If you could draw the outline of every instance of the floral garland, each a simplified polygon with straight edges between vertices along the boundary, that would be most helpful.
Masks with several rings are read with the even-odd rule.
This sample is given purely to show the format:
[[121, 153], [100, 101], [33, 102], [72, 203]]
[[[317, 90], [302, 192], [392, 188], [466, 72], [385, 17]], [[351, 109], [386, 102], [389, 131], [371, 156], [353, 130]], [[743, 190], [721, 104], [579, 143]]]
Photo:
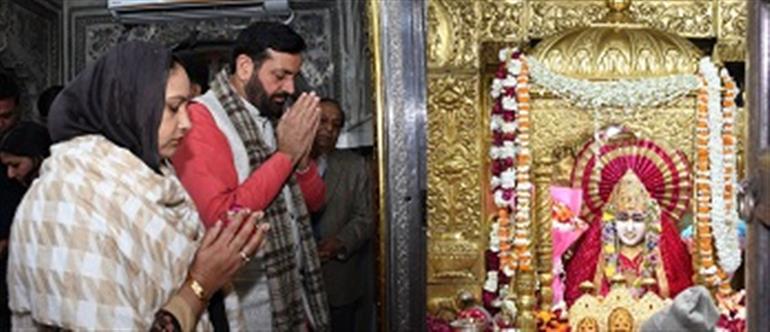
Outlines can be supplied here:
[[723, 121], [722, 138], [723, 142], [725, 167], [724, 168], [724, 198], [725, 204], [727, 229], [731, 239], [729, 245], [733, 246], [727, 249], [734, 253], [738, 253], [738, 257], [732, 257], [731, 267], [724, 267], [729, 273], [733, 273], [739, 266], [741, 262], [739, 238], [737, 229], [739, 219], [738, 215], [736, 190], [738, 185], [737, 178], [737, 140], [735, 136], [735, 117], [737, 109], [735, 99], [739, 92], [736, 83], [725, 68], [720, 69], [720, 75], [724, 89], [724, 94], [722, 99]]
[[698, 259], [700, 268], [699, 273], [705, 282], [712, 285], [719, 282], [716, 275], [717, 269], [714, 263], [714, 256], [712, 242], [710, 206], [711, 202], [711, 188], [709, 174], [709, 150], [708, 103], [709, 99], [706, 81], [702, 78], [703, 82], [698, 92], [696, 118], [696, 157], [694, 170], [695, 178], [695, 213], [694, 220], [696, 228], [698, 251], [699, 255]]
[[532, 184], [530, 180], [530, 174], [532, 159], [530, 147], [530, 132], [531, 122], [530, 117], [529, 68], [527, 58], [521, 55], [520, 62], [521, 62], [516, 99], [518, 103], [518, 133], [516, 139], [519, 149], [516, 158], [517, 176], [515, 221], [514, 248], [518, 262], [518, 270], [524, 272], [533, 271], [529, 234], [531, 225], [531, 215], [530, 210], [532, 195]]
[[[531, 166], [529, 100], [529, 73], [527, 60], [518, 49], [502, 49], [500, 53], [500, 66], [493, 82], [491, 92], [494, 102], [490, 124], [493, 140], [490, 150], [492, 161], [492, 176], [491, 183], [494, 201], [498, 209], [497, 219], [490, 234], [490, 250], [498, 252], [500, 270], [508, 277], [512, 277], [516, 271], [532, 271], [532, 257], [529, 247], [530, 209], [532, 185], [529, 174]], [[493, 281], [490, 274], [488, 281], [490, 288]]]
[[594, 82], [584, 79], [571, 78], [551, 71], [534, 58], [529, 58], [533, 82], [563, 98], [567, 99], [580, 108], [593, 108], [614, 107], [626, 109], [651, 108], [664, 104], [685, 95], [699, 86], [699, 81], [697, 75], [674, 75], [665, 77], [634, 80], [614, 80], [607, 82]]
[[[734, 100], [725, 100], [725, 104], [732, 104], [733, 110], [723, 109], [720, 91], [722, 84], [718, 70], [709, 58], [703, 58], [700, 64], [701, 72], [706, 83], [706, 88], [708, 95], [708, 150], [711, 203], [710, 210], [712, 231], [720, 267], [727, 273], [733, 273], [739, 266], [741, 262], [741, 256], [737, 228], [738, 222], [734, 204], [728, 204], [728, 201], [734, 202], [735, 198], [733, 191], [735, 187], [735, 182], [734, 174], [736, 166], [735, 153], [735, 140], [733, 129]], [[727, 93], [735, 94], [733, 81], [733, 88]], [[720, 279], [726, 279], [727, 275], [721, 275]], [[730, 130], [725, 130], [728, 126]], [[724, 72], [725, 76], [730, 77]]]
[[501, 64], [492, 85], [492, 97], [495, 99], [490, 122], [493, 139], [490, 150], [490, 156], [492, 160], [492, 175], [491, 184], [495, 204], [498, 208], [498, 216], [493, 231], [490, 235], [490, 242], [497, 245], [498, 256], [500, 261], [499, 268], [506, 276], [511, 277], [515, 273], [517, 260], [512, 251], [510, 212], [515, 208], [516, 196], [515, 197], [516, 177], [515, 159], [517, 151], [516, 143], [517, 125], [516, 119], [518, 108], [516, 98], [518, 79], [520, 72], [520, 52], [516, 49], [504, 49], [500, 51]]

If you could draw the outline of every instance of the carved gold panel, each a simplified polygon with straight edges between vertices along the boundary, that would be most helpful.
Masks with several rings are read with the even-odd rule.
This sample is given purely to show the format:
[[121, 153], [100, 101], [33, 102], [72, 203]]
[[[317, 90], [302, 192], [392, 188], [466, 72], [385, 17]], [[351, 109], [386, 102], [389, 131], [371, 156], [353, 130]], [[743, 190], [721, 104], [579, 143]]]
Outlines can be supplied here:
[[480, 171], [484, 159], [482, 150], [483, 142], [478, 140], [478, 134], [485, 131], [480, 111], [474, 101], [478, 100], [479, 78], [473, 75], [432, 75], [428, 81], [428, 149], [427, 153], [428, 173], [428, 252], [431, 259], [428, 265], [428, 282], [448, 281], [455, 282], [459, 281], [472, 282], [483, 275], [483, 253], [486, 243], [483, 230], [485, 226], [481, 214], [481, 200], [479, 190], [480, 179], [484, 173]]
[[717, 21], [718, 25], [718, 38], [736, 38], [740, 39], [745, 38], [747, 31], [747, 2], [744, 0], [723, 0], [719, 2], [719, 16]]
[[663, 0], [657, 1], [634, 1], [630, 9], [633, 14], [637, 17], [639, 21], [661, 30], [676, 33], [683, 37], [692, 38], [707, 38], [715, 34], [714, 14], [713, 12], [714, 4], [712, 0], [691, 1]]
[[594, 131], [609, 124], [619, 124], [627, 127], [642, 137], [652, 139], [667, 148], [674, 148], [682, 150], [688, 157], [693, 156], [693, 145], [692, 134], [694, 130], [694, 118], [696, 107], [696, 100], [694, 96], [685, 97], [659, 109], [654, 109], [628, 114], [620, 109], [604, 109], [597, 112], [576, 109], [567, 102], [559, 99], [544, 98], [535, 96], [532, 100], [532, 118], [533, 126], [532, 145], [533, 155], [536, 163], [545, 157], [550, 157], [554, 149], [565, 145], [577, 149], [590, 138]]
[[429, 68], [447, 67], [471, 69], [477, 67], [478, 52], [479, 46], [477, 41], [479, 33], [478, 29], [477, 10], [478, 5], [477, 1], [455, 0], [429, 0], [428, 5], [428, 11], [427, 56]]
[[746, 57], [746, 50], [747, 18], [747, 5], [746, 1], [738, 0], [724, 0], [719, 2], [717, 24], [718, 37], [717, 44], [715, 48], [715, 58], [722, 61], [743, 61]]
[[525, 0], [484, 0], [479, 3], [480, 7], [480, 36], [481, 40], [501, 40], [512, 41], [519, 40], [524, 33], [526, 15], [521, 15], [524, 11]]
[[529, 37], [533, 39], [541, 39], [567, 29], [581, 26], [585, 26], [593, 22], [600, 20], [608, 11], [604, 1], [530, 1], [529, 6], [529, 24], [528, 29]]

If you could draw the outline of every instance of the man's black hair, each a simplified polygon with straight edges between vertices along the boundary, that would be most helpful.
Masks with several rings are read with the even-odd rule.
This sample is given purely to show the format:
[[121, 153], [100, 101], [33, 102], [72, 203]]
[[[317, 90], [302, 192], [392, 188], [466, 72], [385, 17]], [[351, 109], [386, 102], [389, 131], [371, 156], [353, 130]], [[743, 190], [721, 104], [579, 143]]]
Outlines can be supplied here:
[[319, 102], [319, 105], [323, 103], [328, 103], [333, 105], [339, 110], [341, 115], [342, 125], [341, 127], [344, 128], [346, 120], [346, 116], [344, 110], [339, 102], [335, 99], [327, 97], [323, 97]]
[[20, 96], [21, 92], [19, 87], [15, 81], [12, 77], [5, 73], [0, 72], [0, 99], [14, 98], [15, 103], [18, 105], [20, 100]]
[[267, 50], [271, 49], [280, 53], [298, 54], [302, 52], [306, 49], [306, 44], [303, 38], [287, 25], [281, 23], [271, 22], [255, 22], [250, 25], [239, 33], [234, 45], [230, 68], [231, 73], [235, 73], [236, 65], [236, 60], [239, 55], [244, 54], [250, 57], [254, 63], [257, 69], [268, 56]]

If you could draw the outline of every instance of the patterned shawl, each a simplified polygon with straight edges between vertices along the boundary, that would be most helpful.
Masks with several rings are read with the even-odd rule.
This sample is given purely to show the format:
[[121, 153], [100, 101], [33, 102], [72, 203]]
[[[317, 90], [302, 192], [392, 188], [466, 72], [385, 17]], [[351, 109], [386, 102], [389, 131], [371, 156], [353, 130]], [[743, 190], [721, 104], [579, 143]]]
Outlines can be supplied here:
[[[128, 150], [117, 146], [102, 136], [85, 135], [52, 146], [52, 156], [44, 162], [39, 177], [32, 185], [18, 209], [12, 228], [8, 272], [11, 308], [16, 328], [36, 327], [40, 324], [72, 330], [148, 330], [156, 312], [166, 304], [184, 282], [203, 234], [202, 226], [191, 200], [169, 167], [162, 166], [160, 175]], [[225, 301], [232, 330], [240, 330], [242, 319], [235, 294], [230, 294]], [[205, 312], [197, 325], [197, 330], [212, 330]]]
[[[301, 329], [306, 320], [301, 295], [303, 287], [315, 322], [314, 331], [325, 331], [329, 329], [328, 308], [316, 246], [312, 233], [309, 216], [304, 199], [293, 174], [287, 182], [296, 211], [296, 223], [292, 221], [283, 195], [279, 194], [265, 210], [265, 221], [270, 223], [270, 233], [262, 249], [264, 253], [264, 265], [267, 275], [272, 315], [273, 331], [296, 331]], [[275, 151], [267, 146], [258, 127], [239, 96], [229, 84], [227, 70], [222, 70], [212, 83], [211, 89], [238, 133], [249, 157], [249, 165], [252, 172], [263, 164]], [[295, 243], [292, 234], [292, 227], [296, 224], [299, 230], [300, 243]], [[301, 269], [297, 268], [298, 256], [305, 262]]]

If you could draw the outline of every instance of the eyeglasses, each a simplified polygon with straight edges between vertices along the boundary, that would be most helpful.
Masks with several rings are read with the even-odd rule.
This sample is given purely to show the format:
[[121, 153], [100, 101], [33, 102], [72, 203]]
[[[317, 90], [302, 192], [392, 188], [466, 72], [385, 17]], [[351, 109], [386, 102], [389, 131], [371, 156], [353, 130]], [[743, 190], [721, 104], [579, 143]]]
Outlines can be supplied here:
[[644, 222], [646, 219], [647, 214], [646, 213], [638, 212], [629, 213], [625, 212], [619, 212], [615, 214], [615, 220], [618, 221], [624, 222], [630, 220], [634, 221], [635, 222]]

